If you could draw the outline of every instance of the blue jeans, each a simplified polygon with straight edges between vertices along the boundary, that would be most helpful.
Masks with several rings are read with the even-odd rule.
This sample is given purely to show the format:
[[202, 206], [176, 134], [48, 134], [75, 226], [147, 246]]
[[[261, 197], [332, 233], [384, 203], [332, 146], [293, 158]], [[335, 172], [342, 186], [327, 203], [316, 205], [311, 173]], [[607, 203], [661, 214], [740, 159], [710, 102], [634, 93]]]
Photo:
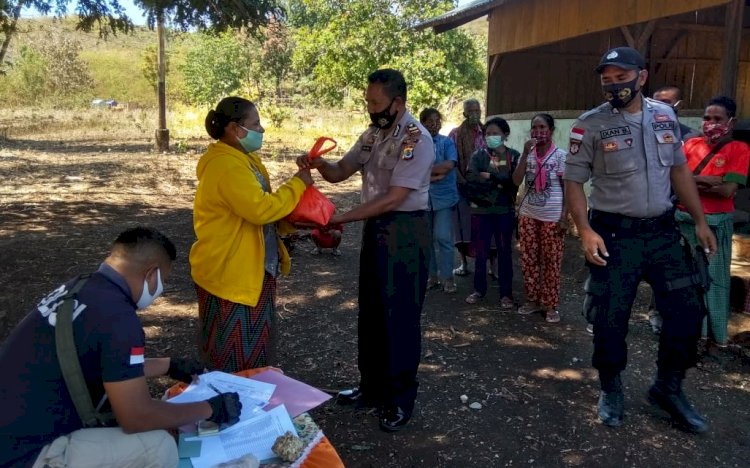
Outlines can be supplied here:
[[453, 215], [454, 207], [431, 211], [432, 219], [433, 241], [433, 253], [430, 264], [429, 273], [432, 278], [436, 276], [442, 281], [448, 280], [453, 278], [453, 265], [454, 261], [453, 244]]
[[487, 281], [487, 261], [493, 236], [494, 237], [498, 253], [498, 277], [500, 296], [512, 298], [512, 278], [513, 274], [512, 259], [512, 239], [515, 226], [515, 218], [513, 212], [501, 214], [475, 214], [471, 216], [477, 220], [476, 229], [472, 231], [472, 243], [475, 247], [475, 264], [474, 289], [482, 296], [486, 295], [488, 286]]

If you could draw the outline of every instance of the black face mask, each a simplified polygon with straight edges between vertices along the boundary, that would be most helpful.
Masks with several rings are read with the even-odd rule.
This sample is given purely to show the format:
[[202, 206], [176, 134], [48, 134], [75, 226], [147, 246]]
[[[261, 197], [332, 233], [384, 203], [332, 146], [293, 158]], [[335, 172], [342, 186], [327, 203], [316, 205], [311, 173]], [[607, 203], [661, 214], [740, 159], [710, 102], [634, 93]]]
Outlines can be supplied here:
[[398, 114], [398, 111], [392, 114], [389, 112], [392, 105], [396, 98], [393, 98], [387, 107], [382, 111], [375, 113], [369, 113], [370, 119], [373, 125], [378, 128], [383, 129], [390, 128], [395, 121]]
[[636, 78], [629, 82], [623, 83], [604, 85], [602, 87], [605, 97], [613, 107], [618, 109], [626, 107], [636, 96], [640, 90], [636, 88], [639, 76], [636, 76]]

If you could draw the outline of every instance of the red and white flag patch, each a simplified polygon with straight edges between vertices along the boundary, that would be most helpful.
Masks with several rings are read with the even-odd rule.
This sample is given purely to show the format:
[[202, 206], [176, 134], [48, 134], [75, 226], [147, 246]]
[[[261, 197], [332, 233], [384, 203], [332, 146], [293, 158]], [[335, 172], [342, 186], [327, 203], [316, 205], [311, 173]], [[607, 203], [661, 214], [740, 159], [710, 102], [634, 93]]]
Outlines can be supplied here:
[[581, 141], [583, 138], [585, 131], [584, 129], [580, 128], [573, 127], [571, 130], [570, 135], [570, 139], [572, 140], [576, 140]]
[[132, 347], [130, 353], [130, 359], [129, 364], [131, 365], [144, 364], [145, 360], [144, 355], [144, 347]]

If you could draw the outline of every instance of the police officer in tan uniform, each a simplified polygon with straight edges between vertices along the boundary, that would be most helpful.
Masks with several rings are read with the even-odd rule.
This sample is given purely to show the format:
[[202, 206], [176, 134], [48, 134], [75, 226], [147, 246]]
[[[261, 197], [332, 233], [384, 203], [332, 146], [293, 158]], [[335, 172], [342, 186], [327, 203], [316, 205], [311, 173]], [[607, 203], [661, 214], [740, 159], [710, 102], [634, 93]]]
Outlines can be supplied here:
[[[697, 236], [706, 253], [711, 254], [716, 250], [716, 241], [705, 220], [695, 184], [681, 148], [678, 122], [671, 107], [641, 95], [648, 74], [643, 57], [633, 48], [619, 47], [605, 53], [597, 69], [607, 102], [580, 116], [571, 130], [569, 151], [564, 178], [566, 198], [578, 229], [590, 274], [586, 284], [587, 296], [585, 310], [594, 327], [593, 366], [598, 370], [601, 388], [598, 410], [600, 419], [608, 426], [621, 426], [624, 415], [624, 398], [620, 374], [626, 367], [628, 322], [640, 280], [646, 280], [655, 291], [657, 308], [663, 314], [663, 326], [658, 351], [656, 380], [648, 392], [649, 401], [666, 411], [679, 426], [691, 432], [705, 432], [708, 427], [706, 421], [692, 408], [680, 387], [687, 369], [695, 365], [702, 320], [705, 313], [696, 284], [696, 277], [690, 252], [676, 227], [670, 194], [672, 188], [695, 221]], [[582, 185], [590, 179], [592, 186], [588, 207]]]
[[359, 387], [339, 392], [338, 403], [355, 403], [359, 406], [380, 408], [380, 428], [389, 432], [400, 430], [407, 424], [412, 414], [418, 386], [416, 375], [421, 353], [421, 332], [420, 317], [425, 296], [432, 239], [427, 209], [431, 167], [435, 157], [432, 139], [429, 133], [406, 109], [407, 87], [402, 73], [391, 69], [381, 69], [369, 75], [366, 98], [371, 125], [341, 160], [333, 164], [320, 158], [309, 161], [302, 155], [297, 161], [301, 168], [315, 167], [328, 182], [344, 181], [358, 171], [362, 172], [361, 204], [347, 212], [333, 217], [329, 224], [340, 224], [364, 220], [359, 276], [358, 365], [361, 375]]

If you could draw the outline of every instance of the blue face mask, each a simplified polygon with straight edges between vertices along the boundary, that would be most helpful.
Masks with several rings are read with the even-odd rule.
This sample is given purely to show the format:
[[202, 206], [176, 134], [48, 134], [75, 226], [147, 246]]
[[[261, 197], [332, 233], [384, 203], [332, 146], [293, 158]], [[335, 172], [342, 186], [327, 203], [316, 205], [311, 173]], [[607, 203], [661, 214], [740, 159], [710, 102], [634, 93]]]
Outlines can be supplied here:
[[485, 139], [488, 148], [491, 149], [496, 149], [500, 147], [503, 143], [503, 137], [498, 135], [495, 135], [491, 136], [486, 136]]
[[263, 133], [258, 132], [251, 130], [239, 125], [239, 127], [247, 131], [246, 137], [239, 139], [239, 143], [247, 153], [251, 153], [259, 150], [262, 146], [263, 137]]

